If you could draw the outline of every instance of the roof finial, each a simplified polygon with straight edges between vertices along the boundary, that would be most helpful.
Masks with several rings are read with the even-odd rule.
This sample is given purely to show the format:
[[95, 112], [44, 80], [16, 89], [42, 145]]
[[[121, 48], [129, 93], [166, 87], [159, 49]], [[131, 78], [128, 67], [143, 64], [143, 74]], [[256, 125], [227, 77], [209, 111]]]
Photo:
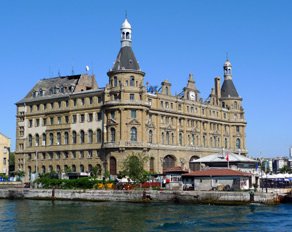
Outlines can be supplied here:
[[125, 19], [127, 19], [127, 10], [125, 10]]
[[229, 55], [227, 51], [226, 53], [226, 59], [228, 62], [229, 59]]

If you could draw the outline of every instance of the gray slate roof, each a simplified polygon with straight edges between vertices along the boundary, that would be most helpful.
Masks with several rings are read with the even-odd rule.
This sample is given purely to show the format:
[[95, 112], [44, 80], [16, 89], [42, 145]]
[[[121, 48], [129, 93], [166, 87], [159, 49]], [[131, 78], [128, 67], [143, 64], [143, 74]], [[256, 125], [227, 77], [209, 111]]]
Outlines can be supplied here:
[[[76, 85], [77, 85], [81, 75], [75, 75], [71, 76], [66, 76], [50, 78], [46, 79], [42, 79], [39, 81], [37, 83], [29, 92], [23, 99], [16, 103], [21, 103], [26, 102], [33, 99], [38, 99], [42, 98], [42, 99], [54, 97], [58, 95], [62, 95], [66, 94], [71, 93], [74, 91]], [[39, 95], [41, 89], [42, 91], [43, 89], [43, 95], [34, 98], [33, 94], [37, 91]], [[54, 91], [54, 88], [59, 88], [59, 93], [60, 94], [52, 94], [51, 90], [52, 91]], [[63, 93], [60, 92], [61, 87], [62, 88], [66, 88], [66, 91]]]
[[238, 98], [239, 96], [232, 80], [224, 80], [223, 84], [221, 88], [221, 97], [223, 98], [234, 97]]
[[129, 46], [124, 46], [126, 47], [122, 47], [119, 52], [113, 67], [112, 70], [112, 71], [131, 70], [140, 71], [140, 68], [138, 63], [133, 52], [131, 47]]

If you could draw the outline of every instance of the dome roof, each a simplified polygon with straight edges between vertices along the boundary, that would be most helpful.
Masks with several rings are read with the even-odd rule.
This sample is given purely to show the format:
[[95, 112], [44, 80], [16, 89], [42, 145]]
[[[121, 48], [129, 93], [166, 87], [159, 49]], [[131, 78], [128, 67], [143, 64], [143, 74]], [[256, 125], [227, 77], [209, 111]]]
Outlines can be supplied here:
[[122, 24], [121, 28], [124, 29], [131, 29], [131, 26], [127, 19], [125, 19], [125, 20]]
[[232, 67], [232, 66], [231, 62], [227, 59], [224, 64], [224, 67]]

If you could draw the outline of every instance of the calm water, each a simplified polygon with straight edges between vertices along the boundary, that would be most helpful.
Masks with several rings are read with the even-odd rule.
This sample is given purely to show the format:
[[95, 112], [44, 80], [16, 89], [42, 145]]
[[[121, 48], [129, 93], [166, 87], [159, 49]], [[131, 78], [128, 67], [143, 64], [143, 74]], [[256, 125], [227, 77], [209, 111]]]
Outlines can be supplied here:
[[49, 201], [17, 200], [19, 201], [0, 200], [0, 231], [97, 231], [199, 231], [292, 231], [292, 205], [266, 206], [259, 205], [245, 206], [224, 206], [177, 204], [148, 204], [118, 203], [108, 202], [104, 203], [57, 201], [53, 203]]

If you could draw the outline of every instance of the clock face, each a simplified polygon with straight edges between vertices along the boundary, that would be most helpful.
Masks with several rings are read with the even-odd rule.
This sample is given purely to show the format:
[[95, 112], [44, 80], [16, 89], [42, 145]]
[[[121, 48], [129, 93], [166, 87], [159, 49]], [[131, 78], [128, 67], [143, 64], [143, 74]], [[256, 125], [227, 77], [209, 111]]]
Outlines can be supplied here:
[[195, 100], [196, 98], [195, 92], [191, 91], [190, 90], [189, 95], [190, 100]]

